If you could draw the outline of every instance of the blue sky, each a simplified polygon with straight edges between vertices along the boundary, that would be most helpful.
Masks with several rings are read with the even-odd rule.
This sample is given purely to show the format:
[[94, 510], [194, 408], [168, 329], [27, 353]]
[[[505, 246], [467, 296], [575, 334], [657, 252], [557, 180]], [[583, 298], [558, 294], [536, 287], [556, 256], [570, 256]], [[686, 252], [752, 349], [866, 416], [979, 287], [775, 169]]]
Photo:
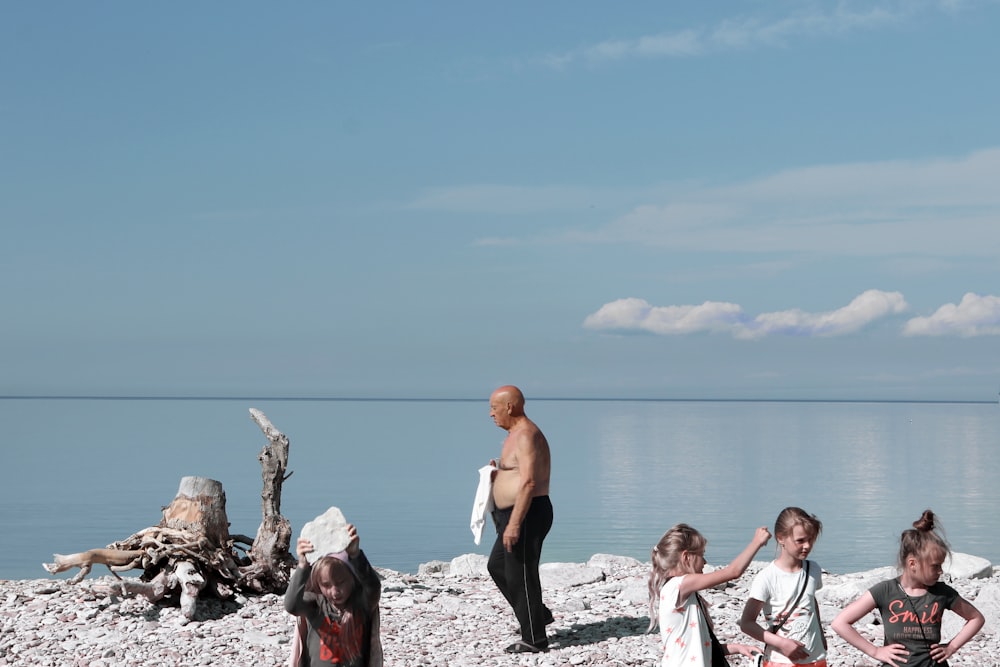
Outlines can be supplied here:
[[485, 397], [498, 383], [517, 383], [531, 396], [993, 400], [1000, 388], [1000, 88], [996, 84], [1000, 2], [908, 2], [356, 3], [6, 3], [0, 7], [0, 222], [4, 234], [0, 394], [54, 394]]

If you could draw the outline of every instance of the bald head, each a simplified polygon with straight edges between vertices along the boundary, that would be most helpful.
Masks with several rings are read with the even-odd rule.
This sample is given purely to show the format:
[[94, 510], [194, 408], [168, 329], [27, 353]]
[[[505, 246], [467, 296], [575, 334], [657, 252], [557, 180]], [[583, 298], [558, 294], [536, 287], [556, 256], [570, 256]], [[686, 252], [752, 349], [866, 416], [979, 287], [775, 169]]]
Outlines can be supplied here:
[[496, 424], [502, 428], [509, 430], [516, 420], [524, 416], [524, 397], [522, 393], [515, 385], [505, 385], [495, 390], [490, 397], [490, 414]]
[[519, 412], [523, 410], [525, 399], [523, 394], [518, 387], [511, 385], [506, 385], [496, 389], [491, 396], [491, 400], [496, 399], [506, 402], [508, 402], [512, 405], [517, 406]]

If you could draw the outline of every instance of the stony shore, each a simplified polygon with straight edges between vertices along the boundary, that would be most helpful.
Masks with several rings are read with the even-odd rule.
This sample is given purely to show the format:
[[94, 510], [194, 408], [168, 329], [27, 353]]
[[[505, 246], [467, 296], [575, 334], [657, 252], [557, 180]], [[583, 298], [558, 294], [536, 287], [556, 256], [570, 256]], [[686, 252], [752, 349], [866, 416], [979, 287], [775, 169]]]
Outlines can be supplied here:
[[[542, 567], [543, 588], [556, 620], [550, 627], [551, 651], [539, 655], [505, 655], [502, 648], [517, 638], [513, 614], [486, 575], [484, 557], [467, 554], [448, 563], [426, 563], [415, 576], [383, 569], [382, 632], [386, 666], [515, 666], [562, 667], [581, 665], [656, 665], [660, 654], [658, 634], [648, 635], [647, 580], [649, 565], [630, 558], [596, 555], [584, 564], [547, 564]], [[61, 579], [0, 580], [0, 665], [95, 667], [138, 666], [266, 666], [286, 664], [293, 619], [285, 613], [279, 595], [256, 596], [243, 603], [200, 600], [196, 620], [188, 622], [177, 607], [152, 605], [144, 600], [93, 593], [94, 584], [109, 585], [111, 576], [91, 577], [74, 586]], [[1000, 568], [984, 567], [951, 575], [952, 584], [987, 616], [986, 627], [952, 659], [952, 665], [1000, 666]], [[828, 622], [845, 605], [874, 582], [895, 574], [890, 567], [843, 576], [824, 572], [824, 588], [819, 595], [824, 623], [828, 630], [830, 667], [849, 667], [875, 664], [829, 631]], [[741, 635], [736, 624], [753, 574], [765, 563], [755, 562], [743, 577], [720, 589], [705, 592], [721, 638], [747, 638]], [[869, 638], [881, 638], [881, 630], [868, 616], [856, 626]], [[945, 624], [945, 637], [952, 636], [962, 621], [950, 613]], [[733, 666], [751, 665], [747, 657], [730, 657]]]

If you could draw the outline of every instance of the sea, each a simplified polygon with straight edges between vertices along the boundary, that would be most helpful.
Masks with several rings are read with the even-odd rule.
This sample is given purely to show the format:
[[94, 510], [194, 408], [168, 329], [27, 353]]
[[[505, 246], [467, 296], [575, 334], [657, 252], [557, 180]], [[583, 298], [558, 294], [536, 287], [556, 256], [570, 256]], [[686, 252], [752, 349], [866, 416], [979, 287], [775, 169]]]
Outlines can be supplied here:
[[[547, 436], [552, 452], [551, 497], [556, 518], [543, 550], [543, 562], [584, 562], [595, 554], [618, 554], [648, 562], [651, 548], [669, 527], [683, 521], [708, 537], [707, 562], [724, 565], [745, 546], [757, 526], [772, 526], [782, 507], [798, 506], [819, 517], [824, 527], [811, 557], [828, 571], [842, 574], [895, 564], [899, 535], [928, 507], [937, 514], [954, 551], [977, 555], [1000, 565], [1000, 411], [998, 403], [606, 399], [529, 398], [525, 410]], [[71, 553], [108, 545], [158, 523], [184, 476], [206, 477], [223, 483], [231, 534], [255, 536], [262, 517], [260, 454], [268, 442], [248, 412], [258, 408], [291, 442], [280, 507], [296, 535], [306, 523], [335, 505], [357, 526], [362, 547], [375, 566], [415, 573], [420, 564], [471, 553], [488, 555], [496, 534], [489, 523], [478, 546], [469, 525], [480, 467], [499, 454], [504, 433], [492, 423], [486, 398], [429, 400], [325, 398], [0, 397], [4, 476], [0, 488], [0, 579], [58, 578], [42, 569], [55, 553]], [[774, 557], [774, 540], [757, 555], [761, 561]], [[98, 565], [91, 577], [108, 573]]]

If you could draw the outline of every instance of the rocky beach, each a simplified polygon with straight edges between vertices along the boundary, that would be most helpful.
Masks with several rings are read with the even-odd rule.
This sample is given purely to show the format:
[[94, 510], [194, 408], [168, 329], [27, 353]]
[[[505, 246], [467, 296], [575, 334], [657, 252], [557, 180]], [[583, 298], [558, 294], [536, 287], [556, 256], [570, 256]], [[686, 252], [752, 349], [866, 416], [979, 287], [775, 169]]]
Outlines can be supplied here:
[[[550, 563], [542, 565], [542, 581], [547, 603], [556, 619], [549, 629], [551, 651], [537, 655], [506, 655], [502, 649], [516, 638], [517, 626], [512, 613], [486, 573], [484, 556], [465, 555], [448, 562], [425, 563], [416, 575], [378, 569], [383, 578], [382, 625], [385, 664], [411, 667], [536, 666], [540, 667], [656, 665], [661, 653], [658, 634], [644, 634], [648, 626], [647, 564], [631, 558], [596, 554], [586, 563]], [[151, 604], [144, 600], [99, 592], [115, 586], [112, 576], [91, 577], [74, 586], [63, 579], [0, 580], [0, 665], [69, 667], [266, 666], [286, 664], [293, 620], [284, 610], [280, 596], [268, 595], [236, 601], [200, 600], [194, 621], [185, 618], [178, 607]], [[986, 627], [951, 660], [952, 665], [1000, 666], [1000, 569], [982, 559], [956, 553], [944, 578], [986, 615]], [[824, 572], [824, 586], [818, 596], [829, 643], [829, 667], [847, 667], [876, 664], [829, 631], [829, 623], [839, 610], [871, 585], [896, 573], [888, 567], [865, 572], [842, 575]], [[752, 576], [766, 563], [754, 562], [742, 578], [705, 593], [720, 638], [754, 643], [740, 633], [737, 624]], [[880, 641], [881, 629], [870, 614], [855, 626], [866, 636]], [[953, 636], [963, 619], [948, 613], [944, 626], [945, 637]], [[733, 666], [752, 664], [745, 656], [731, 656]]]

